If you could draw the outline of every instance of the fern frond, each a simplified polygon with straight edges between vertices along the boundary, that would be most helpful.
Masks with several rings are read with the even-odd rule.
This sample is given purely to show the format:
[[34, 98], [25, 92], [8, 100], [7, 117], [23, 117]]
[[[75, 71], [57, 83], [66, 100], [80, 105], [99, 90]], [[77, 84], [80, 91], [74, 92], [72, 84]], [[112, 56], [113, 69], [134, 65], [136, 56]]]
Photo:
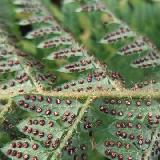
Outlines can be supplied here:
[[[0, 133], [2, 129], [11, 138], [0, 146], [0, 156], [5, 158], [14, 159], [53, 160], [63, 159], [66, 160], [91, 159], [95, 160], [104, 158], [121, 160], [126, 159], [130, 160], [149, 159], [158, 159], [159, 153], [159, 138], [160, 104], [159, 81], [147, 81], [147, 85], [143, 83], [140, 85], [136, 84], [131, 90], [125, 88], [125, 83], [123, 78], [120, 73], [108, 70], [107, 66], [103, 64], [94, 56], [89, 54], [88, 50], [76, 41], [72, 34], [65, 30], [60, 23], [49, 11], [48, 1], [20, 0], [15, 0], [11, 2], [7, 1], [3, 2], [7, 5], [13, 4], [12, 16], [14, 27], [17, 27], [17, 18], [22, 28], [29, 25], [30, 31], [23, 37], [16, 32], [10, 25], [11, 34], [16, 36], [15, 41], [9, 37], [8, 31], [2, 31], [2, 38], [0, 38], [0, 50], [2, 67], [3, 71], [0, 78], [1, 85], [0, 105], [3, 102], [0, 108]], [[140, 36], [127, 25], [116, 18], [102, 2], [93, 0], [86, 3], [83, 1], [74, 2], [79, 5], [78, 14], [87, 14], [91, 16], [102, 14], [109, 16], [118, 25], [118, 29], [107, 36], [100, 42], [109, 43], [116, 42], [118, 48], [119, 46], [118, 42], [127, 43], [124, 48], [119, 49], [119, 54], [124, 55], [132, 55], [136, 53], [148, 53], [148, 55], [134, 63], [135, 67], [144, 68], [159, 65], [159, 56], [158, 49], [148, 40]], [[35, 47], [35, 53], [27, 53], [22, 51], [26, 46], [23, 47], [17, 42], [23, 38], [28, 39], [21, 42], [25, 45], [30, 44]], [[19, 61], [17, 69], [14, 65], [14, 61]], [[73, 5], [69, 3], [74, 1], [67, 1], [66, 5]]]
[[23, 26], [31, 24], [39, 23], [43, 23], [52, 24], [53, 23], [53, 19], [52, 16], [40, 16], [34, 15], [30, 17], [25, 19], [20, 20], [19, 25]]
[[86, 52], [82, 50], [84, 49], [77, 46], [75, 47], [74, 45], [73, 47], [62, 49], [58, 51], [51, 53], [46, 59], [52, 60], [63, 59], [73, 57], [80, 57], [84, 55], [85, 53]]
[[20, 139], [22, 140], [16, 140], [12, 142], [13, 143], [7, 145], [7, 146], [3, 148], [3, 152], [7, 154], [6, 155], [10, 158], [14, 158], [16, 160], [22, 158], [28, 160], [26, 159], [30, 159], [32, 158], [34, 160], [47, 160], [47, 158], [49, 154], [44, 149], [41, 145], [42, 144], [35, 142], [37, 141], [25, 139]]
[[142, 57], [141, 57], [133, 62], [132, 65], [133, 67], [140, 68], [144, 68], [155, 67], [160, 65], [160, 54], [156, 51], [153, 50], [149, 51], [149, 52], [146, 56]]
[[106, 44], [110, 43], [114, 43], [118, 41], [134, 37], [136, 36], [136, 33], [132, 31], [130, 30], [132, 29], [127, 28], [129, 27], [125, 25], [123, 26], [124, 25], [120, 26], [118, 30], [107, 35], [103, 38], [102, 39], [100, 42], [100, 43], [104, 43]]
[[[97, 69], [97, 70], [93, 71], [95, 72], [90, 72], [86, 77], [80, 78], [77, 80], [75, 80], [60, 86], [55, 89], [55, 90], [60, 91], [67, 91], [65, 92], [72, 91], [76, 91], [80, 92], [87, 91], [106, 90], [110, 90], [114, 89], [111, 84], [114, 83], [116, 83], [111, 80], [110, 80], [106, 72], [102, 71]], [[114, 87], [114, 84], [113, 85]]]
[[36, 38], [41, 37], [52, 34], [61, 34], [61, 31], [59, 27], [57, 26], [51, 26], [49, 27], [42, 27], [39, 29], [33, 31], [27, 34], [26, 38], [28, 39], [32, 39]]
[[93, 3], [84, 5], [77, 9], [76, 12], [86, 12], [99, 11], [104, 11], [106, 8], [104, 4], [99, 2], [95, 3]]
[[51, 48], [56, 47], [60, 45], [72, 45], [72, 38], [68, 35], [64, 35], [62, 36], [53, 38], [46, 40], [42, 42], [38, 45], [38, 48]]

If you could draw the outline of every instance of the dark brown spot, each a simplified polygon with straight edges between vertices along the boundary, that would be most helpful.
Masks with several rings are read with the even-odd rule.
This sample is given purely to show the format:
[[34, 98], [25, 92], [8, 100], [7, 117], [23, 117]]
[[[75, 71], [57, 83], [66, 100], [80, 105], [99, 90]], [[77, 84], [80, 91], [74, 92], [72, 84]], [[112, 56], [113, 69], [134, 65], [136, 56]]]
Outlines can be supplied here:
[[42, 108], [38, 107], [36, 111], [37, 113], [41, 113], [42, 112]]
[[47, 100], [48, 103], [51, 103], [52, 102], [52, 98], [50, 97], [48, 97]]
[[45, 120], [39, 120], [39, 124], [42, 126], [46, 125], [45, 124]]
[[54, 122], [53, 121], [49, 121], [48, 123], [50, 127], [53, 127], [54, 126]]
[[23, 145], [24, 148], [28, 148], [29, 147], [29, 143], [28, 142], [24, 142]]
[[21, 148], [22, 147], [22, 143], [21, 142], [17, 142], [16, 146], [17, 148]]
[[24, 154], [23, 159], [25, 160], [29, 160], [29, 158], [30, 158], [28, 154]]
[[13, 150], [11, 154], [12, 156], [16, 156], [17, 152], [16, 150]]
[[60, 104], [61, 102], [61, 100], [60, 99], [56, 99], [56, 104]]
[[40, 138], [44, 137], [44, 132], [39, 132], [39, 134], [38, 134]]
[[12, 150], [10, 149], [7, 150], [7, 155], [10, 155], [12, 152]]
[[52, 134], [48, 134], [47, 138], [50, 139], [54, 138], [53, 137], [53, 135]]
[[12, 148], [16, 148], [16, 143], [14, 142], [10, 144], [11, 149]]
[[21, 158], [22, 157], [22, 153], [21, 152], [17, 152], [16, 156], [17, 158]]
[[34, 160], [38, 160], [38, 158], [39, 157], [35, 156], [31, 159]]
[[32, 147], [33, 150], [37, 150], [39, 148], [38, 144], [33, 144]]
[[49, 109], [48, 108], [45, 112], [46, 115], [50, 115], [51, 114], [51, 110]]

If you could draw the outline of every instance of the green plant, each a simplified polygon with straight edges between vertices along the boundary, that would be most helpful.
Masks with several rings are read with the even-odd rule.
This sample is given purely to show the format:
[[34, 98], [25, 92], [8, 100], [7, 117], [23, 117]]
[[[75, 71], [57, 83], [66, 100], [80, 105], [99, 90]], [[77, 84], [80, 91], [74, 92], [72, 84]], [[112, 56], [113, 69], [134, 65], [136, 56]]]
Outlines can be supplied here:
[[[0, 70], [1, 74], [0, 116], [0, 144], [1, 150], [0, 155], [0, 159], [49, 160], [59, 159], [70, 160], [102, 159], [135, 160], [159, 159], [160, 131], [159, 125], [160, 113], [159, 73], [160, 57], [159, 52], [156, 46], [149, 40], [132, 30], [129, 26], [117, 18], [103, 3], [93, 0], [89, 2], [84, 0], [80, 1], [65, 1], [63, 8], [62, 14], [46, 0], [16, 0], [14, 1], [6, 0], [0, 2], [4, 9], [1, 14], [4, 25], [0, 29], [1, 36], [0, 41], [0, 51], [1, 59]], [[93, 35], [102, 43], [107, 43], [118, 42], [113, 45], [109, 45], [108, 51], [117, 52], [121, 55], [134, 55], [130, 60], [136, 59], [136, 53], [142, 54], [142, 57], [137, 59], [131, 66], [137, 68], [134, 73], [150, 73], [154, 78], [145, 77], [147, 81], [131, 84], [118, 73], [110, 70], [93, 55], [87, 53], [90, 48], [84, 38], [86, 48], [81, 46], [79, 42], [74, 38], [75, 32], [71, 34], [62, 27], [61, 25], [73, 27], [75, 22], [79, 27], [78, 17], [90, 20], [96, 26], [85, 34]], [[107, 36], [101, 37], [97, 32], [105, 33], [104, 26], [107, 27]], [[103, 47], [98, 42], [95, 49]], [[82, 12], [77, 15], [72, 11]], [[7, 24], [3, 19], [7, 18]], [[140, 76], [139, 77], [133, 81], [139, 80]], [[54, 12], [54, 17], [50, 13]], [[98, 18], [102, 16], [102, 21]], [[17, 22], [22, 27], [18, 27]], [[88, 42], [94, 38], [92, 36]], [[122, 68], [126, 70], [131, 68]], [[93, 40], [92, 48], [95, 41]], [[90, 13], [82, 13], [86, 11]], [[7, 8], [11, 9], [6, 11]]]

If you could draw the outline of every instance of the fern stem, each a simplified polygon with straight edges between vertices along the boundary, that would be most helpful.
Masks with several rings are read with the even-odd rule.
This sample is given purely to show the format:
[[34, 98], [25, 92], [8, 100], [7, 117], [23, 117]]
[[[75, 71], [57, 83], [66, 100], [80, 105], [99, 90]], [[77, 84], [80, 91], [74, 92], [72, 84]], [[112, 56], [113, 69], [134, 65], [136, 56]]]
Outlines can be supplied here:
[[[67, 133], [63, 140], [58, 148], [55, 152], [55, 156], [54, 153], [51, 160], [55, 160], [54, 158], [56, 157], [58, 159], [60, 158], [60, 155], [61, 151], [64, 147], [69, 138], [71, 138], [71, 137], [73, 133], [76, 129], [78, 125], [82, 118], [83, 118], [84, 114], [89, 107], [92, 107], [89, 105], [95, 98], [93, 95], [92, 97], [87, 97], [89, 98], [85, 101], [87, 102], [82, 106], [82, 109], [81, 109], [79, 114], [77, 118], [76, 119], [76, 120]], [[53, 157], [54, 155], [55, 157]]]
[[139, 90], [135, 91], [123, 89], [123, 90], [114, 91], [110, 90], [97, 91], [79, 92], [70, 91], [62, 92], [50, 91], [46, 91], [39, 89], [39, 91], [34, 91], [22, 93], [14, 94], [4, 94], [0, 95], [0, 100], [8, 99], [13, 97], [21, 95], [30, 94], [36, 95], [37, 94], [45, 96], [59, 97], [70, 98], [78, 98], [78, 99], [95, 96], [97, 98], [103, 97], [103, 98], [107, 97], [118, 98], [124, 98], [128, 97], [135, 98], [147, 98], [160, 99], [160, 92], [153, 90]]
[[152, 141], [149, 148], [145, 151], [145, 154], [143, 158], [145, 159], [143, 160], [147, 160], [151, 154], [153, 146], [154, 146], [157, 136], [160, 130], [159, 131], [160, 128], [158, 127], [157, 126], [156, 130], [153, 135]]
[[38, 93], [41, 94], [45, 96], [61, 97], [76, 98], [80, 98], [94, 96], [97, 98], [104, 97], [122, 98], [128, 97], [135, 98], [152, 98], [159, 99], [160, 97], [160, 92], [156, 92], [152, 90], [146, 91], [147, 90], [135, 91], [128, 90], [122, 89], [124, 90], [114, 91], [108, 90], [100, 91], [84, 92], [59, 92], [43, 91]]

